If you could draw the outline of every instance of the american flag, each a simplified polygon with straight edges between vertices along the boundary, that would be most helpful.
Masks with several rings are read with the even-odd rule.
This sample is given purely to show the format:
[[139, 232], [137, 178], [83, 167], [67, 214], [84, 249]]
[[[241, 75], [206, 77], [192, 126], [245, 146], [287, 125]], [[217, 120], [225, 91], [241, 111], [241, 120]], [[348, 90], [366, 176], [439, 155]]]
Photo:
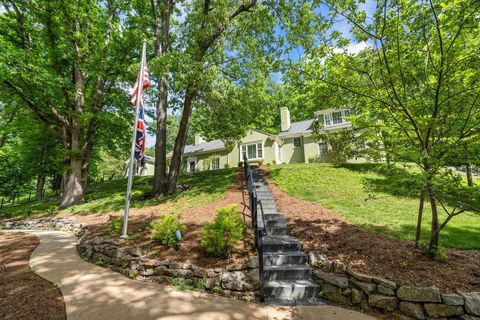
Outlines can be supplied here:
[[145, 161], [144, 155], [145, 147], [145, 143], [146, 131], [144, 119], [144, 90], [148, 88], [150, 85], [148, 70], [146, 65], [146, 61], [143, 61], [144, 68], [143, 77], [143, 87], [142, 85], [139, 91], [140, 78], [141, 76], [140, 71], [137, 76], [137, 80], [134, 86], [131, 101], [132, 104], [136, 106], [137, 102], [137, 95], [139, 95], [140, 99], [136, 131], [135, 149], [135, 153], [134, 157], [139, 165], [143, 166]]

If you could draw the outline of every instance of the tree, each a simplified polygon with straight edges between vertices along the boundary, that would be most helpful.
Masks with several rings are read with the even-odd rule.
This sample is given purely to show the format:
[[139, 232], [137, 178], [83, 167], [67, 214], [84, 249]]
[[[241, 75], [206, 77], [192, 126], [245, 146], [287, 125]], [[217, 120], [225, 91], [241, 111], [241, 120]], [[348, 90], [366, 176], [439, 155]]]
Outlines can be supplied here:
[[[327, 46], [323, 45], [320, 50], [313, 52], [301, 63], [300, 72], [309, 79], [316, 80], [338, 89], [340, 94], [348, 94], [369, 102], [361, 108], [367, 119], [371, 119], [372, 125], [385, 132], [394, 143], [394, 147], [387, 146], [385, 150], [397, 159], [414, 163], [421, 169], [423, 177], [421, 189], [429, 199], [432, 214], [431, 233], [427, 252], [430, 257], [434, 256], [438, 246], [440, 232], [453, 217], [467, 210], [477, 209], [468, 201], [454, 201], [451, 193], [454, 188], [441, 188], [441, 184], [456, 185], [451, 176], [444, 174], [448, 159], [455, 158], [470, 141], [478, 140], [480, 129], [480, 90], [478, 68], [479, 58], [476, 51], [479, 44], [479, 13], [480, 7], [477, 1], [465, 0], [447, 3], [438, 1], [377, 1], [376, 13], [370, 18], [352, 2], [326, 2], [332, 15], [345, 17], [352, 25], [352, 33], [356, 41], [366, 41], [370, 47], [357, 55], [338, 54], [332, 51], [334, 46], [344, 46], [347, 42], [338, 35]], [[330, 76], [331, 70], [325, 68], [329, 65], [344, 71], [344, 76], [335, 78]], [[443, 222], [439, 222], [439, 205], [448, 217]], [[328, 65], [318, 61], [319, 53], [327, 55]]]
[[60, 138], [66, 151], [66, 160], [68, 164], [64, 173], [60, 207], [64, 208], [84, 201], [88, 170], [92, 157], [97, 133], [104, 112], [117, 112], [113, 106], [107, 111], [106, 107], [113, 96], [124, 95], [123, 89], [117, 84], [131, 55], [127, 48], [132, 37], [127, 28], [122, 29], [121, 12], [125, 8], [124, 2], [115, 0], [86, 2], [66, 1], [52, 1], [38, 2], [5, 0], [0, 3], [5, 11], [0, 17], [0, 43], [3, 49], [0, 56], [2, 90], [9, 99], [24, 107], [28, 107], [49, 131]]

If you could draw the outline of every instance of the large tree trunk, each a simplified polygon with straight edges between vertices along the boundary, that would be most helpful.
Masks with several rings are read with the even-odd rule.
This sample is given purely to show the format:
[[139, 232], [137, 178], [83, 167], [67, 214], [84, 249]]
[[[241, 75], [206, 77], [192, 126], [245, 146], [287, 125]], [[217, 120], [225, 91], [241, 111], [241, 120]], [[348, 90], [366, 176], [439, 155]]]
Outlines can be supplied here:
[[170, 165], [170, 169], [168, 177], [168, 194], [174, 194], [176, 190], [178, 178], [180, 171], [182, 157], [187, 137], [188, 130], [190, 117], [192, 110], [192, 105], [195, 98], [197, 92], [195, 84], [190, 84], [187, 88], [184, 101], [184, 105], [178, 135], [177, 135]]
[[40, 174], [39, 176], [38, 174], [36, 189], [35, 198], [38, 200], [42, 200], [44, 196], [43, 191], [45, 183], [46, 177], [44, 174]]
[[76, 204], [82, 203], [84, 200], [84, 189], [82, 181], [82, 171], [83, 161], [76, 157], [72, 157], [70, 163], [70, 167], [67, 172], [66, 177], [65, 185], [65, 189], [63, 193], [60, 205], [60, 210]]
[[469, 187], [473, 187], [474, 186], [473, 177], [472, 168], [472, 164], [470, 163], [469, 162], [466, 166], [466, 170], [467, 182]]
[[[167, 133], [167, 119], [168, 97], [168, 86], [166, 73], [162, 72], [159, 76], [158, 83], [159, 92], [158, 93], [158, 99], [156, 104], [157, 124], [156, 129], [155, 160], [153, 186], [153, 195], [158, 196], [161, 194], [167, 194], [167, 168], [166, 155]], [[160, 4], [161, 16], [161, 34], [159, 34], [158, 26], [157, 11], [158, 4], [155, 0], [151, 0], [152, 10], [154, 21], [155, 47], [155, 53], [157, 57], [168, 54], [170, 45], [170, 18], [172, 10], [176, 1], [165, 0]]]
[[82, 140], [83, 134], [83, 130], [82, 126], [73, 120], [73, 123], [70, 129], [70, 136], [69, 150], [70, 152], [69, 167], [64, 175], [64, 189], [61, 197], [60, 210], [76, 204], [83, 203], [85, 191], [83, 177], [84, 179], [84, 156]]
[[157, 113], [156, 142], [155, 145], [155, 161], [153, 185], [153, 195], [156, 196], [167, 193], [166, 148], [167, 141], [166, 137], [167, 133], [167, 89], [166, 76], [161, 76], [159, 83], [159, 94], [156, 107]]

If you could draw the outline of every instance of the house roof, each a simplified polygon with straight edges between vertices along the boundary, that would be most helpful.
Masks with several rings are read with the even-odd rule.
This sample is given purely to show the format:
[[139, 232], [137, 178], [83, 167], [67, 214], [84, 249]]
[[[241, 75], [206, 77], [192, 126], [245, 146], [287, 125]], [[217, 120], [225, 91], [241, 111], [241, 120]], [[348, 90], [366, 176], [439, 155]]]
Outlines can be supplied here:
[[311, 128], [312, 125], [315, 120], [316, 119], [311, 119], [302, 121], [298, 122], [292, 122], [288, 130], [280, 132], [277, 137], [282, 137], [286, 136], [302, 134], [308, 134], [313, 132]]
[[[221, 140], [212, 140], [214, 141], [204, 142], [197, 145], [186, 145], [184, 151], [184, 155], [195, 154], [204, 153], [214, 151], [220, 151], [226, 149], [225, 143]], [[170, 152], [167, 154], [167, 158], [172, 156], [174, 152]]]

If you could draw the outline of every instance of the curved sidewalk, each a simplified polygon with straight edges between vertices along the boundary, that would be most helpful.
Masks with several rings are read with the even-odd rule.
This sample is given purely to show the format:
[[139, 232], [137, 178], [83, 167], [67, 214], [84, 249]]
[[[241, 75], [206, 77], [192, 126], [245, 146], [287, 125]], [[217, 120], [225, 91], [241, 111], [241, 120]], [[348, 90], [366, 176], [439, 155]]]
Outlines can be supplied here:
[[30, 266], [35, 269], [37, 274], [53, 283], [58, 285], [62, 292], [66, 306], [67, 319], [74, 319], [94, 320], [99, 319], [119, 319], [204, 320], [249, 320], [253, 319], [276, 320], [312, 319], [319, 320], [369, 320], [374, 318], [350, 310], [327, 306], [277, 307], [251, 303], [207, 294], [199, 292], [177, 292], [168, 286], [133, 280], [114, 272], [84, 261], [78, 255], [75, 247], [77, 241], [76, 237], [66, 232], [54, 231], [39, 231], [11, 230], [15, 232], [21, 231], [34, 234], [40, 238], [40, 244], [33, 253], [30, 260]]

